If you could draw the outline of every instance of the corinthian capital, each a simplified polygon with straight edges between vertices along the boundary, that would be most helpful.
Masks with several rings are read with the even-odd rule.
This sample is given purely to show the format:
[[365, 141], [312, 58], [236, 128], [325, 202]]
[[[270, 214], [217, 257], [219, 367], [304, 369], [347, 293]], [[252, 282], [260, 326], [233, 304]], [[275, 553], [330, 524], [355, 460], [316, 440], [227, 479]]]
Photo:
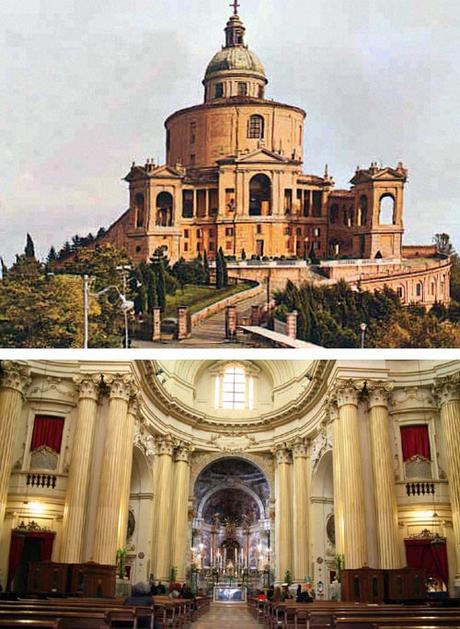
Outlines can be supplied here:
[[111, 374], [104, 377], [104, 380], [110, 392], [110, 399], [121, 399], [129, 403], [130, 398], [133, 394], [133, 377], [129, 374]]
[[17, 391], [23, 395], [26, 388], [31, 383], [30, 370], [28, 367], [12, 361], [3, 361], [2, 366], [1, 388], [8, 388]]
[[439, 404], [441, 407], [448, 402], [460, 401], [460, 372], [448, 376], [437, 378], [434, 387], [434, 392]]
[[101, 374], [82, 374], [75, 377], [73, 380], [78, 390], [79, 394], [79, 399], [89, 399], [97, 401], [99, 397], [100, 392], [100, 388]]
[[281, 445], [276, 447], [274, 451], [276, 462], [278, 464], [287, 464], [291, 463], [291, 452], [289, 448], [285, 445]]
[[294, 459], [301, 458], [307, 458], [308, 454], [308, 448], [307, 444], [304, 439], [298, 438], [292, 444], [292, 454]]
[[174, 442], [171, 435], [166, 435], [157, 438], [157, 453], [159, 456], [164, 455], [173, 456], [174, 448]]
[[393, 389], [393, 384], [388, 382], [382, 381], [372, 381], [367, 383], [368, 402], [369, 408], [378, 407], [388, 407], [390, 399]]
[[350, 379], [340, 379], [335, 382], [332, 396], [339, 408], [340, 408], [346, 405], [353, 405], [357, 406], [359, 401], [359, 396], [362, 389], [362, 385], [361, 381]]
[[190, 457], [192, 450], [190, 444], [181, 443], [174, 451], [174, 462], [183, 462], [190, 463]]

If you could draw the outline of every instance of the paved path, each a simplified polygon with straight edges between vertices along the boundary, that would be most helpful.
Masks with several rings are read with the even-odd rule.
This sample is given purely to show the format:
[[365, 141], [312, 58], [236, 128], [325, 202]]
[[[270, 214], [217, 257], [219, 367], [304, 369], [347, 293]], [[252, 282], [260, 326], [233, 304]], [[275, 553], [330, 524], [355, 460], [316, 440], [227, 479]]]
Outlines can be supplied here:
[[209, 612], [204, 615], [196, 622], [192, 624], [193, 629], [260, 629], [260, 625], [253, 619], [248, 610], [246, 604], [212, 604]]
[[[225, 308], [224, 310], [208, 318], [199, 325], [194, 327], [192, 331], [192, 336], [188, 339], [180, 342], [156, 343], [145, 341], [135, 340], [133, 344], [133, 348], [172, 348], [176, 347], [193, 348], [215, 348], [224, 347], [228, 348], [237, 347], [251, 347], [251, 345], [245, 343], [244, 335], [240, 332], [238, 342], [228, 343], [225, 338]], [[236, 304], [239, 317], [250, 315], [252, 305], [261, 304], [265, 302], [266, 296], [263, 291], [254, 297], [240, 302]]]

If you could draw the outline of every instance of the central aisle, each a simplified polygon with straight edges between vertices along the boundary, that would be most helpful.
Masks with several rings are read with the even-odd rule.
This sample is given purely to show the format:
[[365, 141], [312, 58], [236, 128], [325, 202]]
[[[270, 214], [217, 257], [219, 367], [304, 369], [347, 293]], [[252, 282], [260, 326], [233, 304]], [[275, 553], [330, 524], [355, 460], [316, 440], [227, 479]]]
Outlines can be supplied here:
[[212, 604], [209, 612], [192, 625], [194, 629], [260, 629], [260, 625], [253, 619], [248, 610], [246, 604], [236, 605]]

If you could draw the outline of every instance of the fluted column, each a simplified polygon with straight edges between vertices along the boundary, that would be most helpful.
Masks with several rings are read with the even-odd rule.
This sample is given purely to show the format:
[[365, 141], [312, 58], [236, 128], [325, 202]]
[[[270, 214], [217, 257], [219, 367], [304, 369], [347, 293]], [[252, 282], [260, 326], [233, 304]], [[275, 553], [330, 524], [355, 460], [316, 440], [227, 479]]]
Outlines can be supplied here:
[[293, 464], [293, 519], [294, 581], [303, 582], [310, 572], [309, 567], [309, 493], [308, 447], [303, 439], [297, 439], [292, 446]]
[[390, 384], [377, 382], [369, 384], [369, 423], [370, 429], [376, 515], [376, 522], [379, 564], [380, 569], [396, 569], [402, 567], [398, 531], [398, 513], [389, 427], [388, 401], [391, 388]]
[[171, 565], [177, 569], [177, 580], [181, 582], [185, 581], [186, 573], [186, 562], [188, 531], [188, 505], [190, 474], [190, 449], [188, 445], [182, 445], [175, 450], [174, 457], [174, 493], [172, 509], [172, 548]]
[[135, 422], [139, 415], [139, 403], [137, 395], [130, 398], [128, 407], [127, 418], [125, 426], [125, 433], [123, 438], [124, 450], [122, 458], [122, 470], [123, 478], [122, 482], [120, 503], [117, 548], [124, 548], [127, 540], [127, 532], [129, 508], [129, 504], [133, 458], [133, 448], [134, 430]]
[[358, 390], [353, 381], [349, 380], [337, 383], [336, 390], [336, 398], [339, 411], [339, 443], [342, 450], [340, 459], [341, 463], [340, 478], [343, 500], [344, 528], [344, 545], [345, 567], [351, 569], [360, 568], [367, 564], [367, 539], [364, 494], [364, 483], [360, 441], [360, 426], [358, 412]]
[[125, 452], [125, 446], [123, 439], [126, 429], [128, 405], [132, 389], [131, 375], [118, 375], [105, 378], [110, 390], [110, 395], [105, 443], [101, 471], [93, 551], [93, 557], [94, 561], [101, 564], [112, 565], [116, 564], [116, 556], [118, 537], [119, 513], [121, 501], [122, 482], [124, 478], [123, 469], [123, 459]]
[[169, 576], [171, 567], [171, 534], [172, 516], [171, 505], [172, 501], [173, 459], [174, 443], [169, 435], [158, 439], [156, 470], [157, 476], [155, 484], [154, 508], [153, 519], [154, 523], [152, 541], [152, 571], [156, 580], [167, 580]]
[[327, 408], [330, 421], [332, 425], [333, 455], [333, 474], [334, 496], [334, 511], [336, 550], [337, 555], [344, 555], [344, 520], [343, 493], [341, 477], [343, 465], [342, 460], [342, 452], [340, 432], [339, 414], [337, 405], [334, 400], [330, 400]]
[[76, 377], [75, 381], [79, 390], [78, 413], [75, 428], [64, 510], [63, 526], [61, 536], [60, 561], [64, 563], [78, 563], [84, 560], [82, 555], [88, 495], [90, 480], [94, 435], [98, 409], [99, 385], [100, 376], [94, 375], [85, 375]]
[[448, 478], [456, 556], [455, 580], [456, 586], [460, 588], [460, 372], [450, 377], [440, 378], [437, 382], [436, 391], [439, 399], [441, 422], [446, 452]]
[[4, 360], [2, 364], [3, 370], [2, 379], [0, 385], [0, 528], [3, 523], [6, 509], [11, 472], [14, 461], [14, 443], [15, 433], [22, 409], [24, 389], [30, 384], [30, 370], [18, 363]]
[[275, 486], [275, 529], [276, 551], [276, 581], [283, 582], [286, 571], [288, 570], [292, 573], [293, 568], [292, 561], [293, 552], [292, 539], [292, 518], [291, 465], [291, 454], [289, 449], [283, 446], [275, 450], [276, 463]]

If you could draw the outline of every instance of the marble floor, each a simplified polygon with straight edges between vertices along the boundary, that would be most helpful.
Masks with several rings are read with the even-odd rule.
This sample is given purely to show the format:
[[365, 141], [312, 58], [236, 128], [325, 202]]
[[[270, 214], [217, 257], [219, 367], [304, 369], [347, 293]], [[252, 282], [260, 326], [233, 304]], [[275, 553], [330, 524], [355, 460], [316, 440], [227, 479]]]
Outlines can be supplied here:
[[204, 615], [196, 622], [192, 624], [193, 629], [254, 629], [261, 627], [253, 618], [248, 611], [246, 604], [236, 605], [225, 605], [212, 604], [209, 612]]

